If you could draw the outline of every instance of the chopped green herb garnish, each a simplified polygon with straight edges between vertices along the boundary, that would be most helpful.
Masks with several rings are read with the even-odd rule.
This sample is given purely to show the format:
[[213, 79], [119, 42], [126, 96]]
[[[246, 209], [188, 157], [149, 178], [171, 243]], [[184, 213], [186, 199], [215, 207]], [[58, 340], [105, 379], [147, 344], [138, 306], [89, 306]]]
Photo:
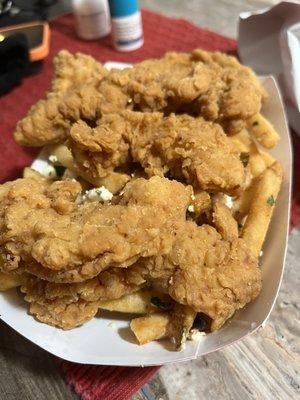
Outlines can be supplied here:
[[156, 297], [152, 297], [151, 300], [150, 300], [153, 305], [163, 310], [169, 310], [173, 307], [172, 306], [171, 302], [166, 302], [162, 300], [158, 297], [154, 296]]
[[243, 164], [244, 167], [248, 167], [247, 166], [249, 162], [249, 157], [250, 157], [249, 153], [245, 152], [242, 152], [240, 155], [240, 159]]
[[59, 165], [55, 165], [54, 167], [56, 172], [57, 177], [60, 178], [62, 177], [66, 169], [65, 167]]
[[275, 204], [275, 200], [273, 196], [274, 195], [272, 195], [268, 197], [267, 202], [270, 206], [273, 206]]
[[260, 124], [259, 123], [258, 121], [254, 121], [252, 124], [252, 126], [256, 126]]

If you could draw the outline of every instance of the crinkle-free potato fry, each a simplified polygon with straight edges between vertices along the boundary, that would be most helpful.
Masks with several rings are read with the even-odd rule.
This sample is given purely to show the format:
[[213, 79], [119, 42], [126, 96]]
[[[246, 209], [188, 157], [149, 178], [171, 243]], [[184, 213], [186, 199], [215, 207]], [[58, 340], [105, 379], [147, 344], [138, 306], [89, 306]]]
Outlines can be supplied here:
[[52, 155], [57, 158], [57, 162], [63, 166], [71, 170], [72, 171], [76, 172], [75, 169], [73, 161], [73, 157], [71, 152], [65, 144], [58, 144], [49, 146], [48, 145], [49, 155]]
[[191, 307], [177, 303], [174, 308], [171, 314], [169, 328], [168, 326], [169, 335], [175, 338], [175, 344], [176, 348], [182, 348], [184, 345], [188, 337], [188, 335], [192, 327], [197, 314]]
[[176, 303], [174, 309], [170, 312], [162, 312], [150, 314], [143, 317], [136, 318], [132, 320], [130, 326], [140, 345], [156, 340], [168, 337], [173, 337], [175, 340], [175, 345], [177, 349], [183, 346], [187, 339], [197, 314], [191, 307]]
[[99, 186], [105, 186], [108, 190], [114, 194], [115, 194], [121, 191], [128, 181], [131, 179], [129, 175], [124, 173], [118, 172], [112, 172], [103, 178], [98, 178], [98, 182]]
[[130, 324], [130, 328], [138, 340], [139, 344], [145, 344], [155, 340], [161, 339], [170, 336], [170, 325], [171, 317], [170, 313], [165, 312], [156, 313], [150, 314], [146, 316], [133, 319]]
[[276, 160], [272, 155], [264, 151], [260, 150], [260, 154], [265, 163], [266, 167], [270, 167]]
[[144, 314], [148, 313], [151, 309], [155, 309], [151, 302], [151, 298], [156, 295], [150, 290], [141, 290], [136, 292], [131, 293], [124, 296], [119, 299], [103, 301], [99, 302], [99, 308], [111, 311], [129, 313]]
[[34, 179], [40, 181], [41, 179], [45, 179], [45, 177], [38, 172], [33, 169], [29, 167], [25, 167], [23, 171], [23, 178], [29, 178]]
[[249, 247], [257, 257], [259, 256], [269, 225], [280, 188], [283, 177], [282, 165], [278, 162], [275, 162], [272, 166], [266, 169], [258, 180], [255, 190], [253, 194], [253, 198], [246, 221], [243, 227], [241, 236], [243, 237]]
[[262, 157], [259, 150], [255, 144], [254, 142], [253, 142], [250, 149], [249, 158], [249, 166], [252, 177], [254, 178], [258, 176], [266, 169], [266, 165], [263, 158]]
[[280, 137], [271, 123], [264, 117], [259, 113], [252, 117], [247, 120], [247, 127], [250, 132], [264, 148], [272, 148], [276, 146], [280, 139]]
[[130, 176], [127, 174], [119, 172], [112, 172], [105, 177], [101, 178], [93, 178], [85, 174], [81, 171], [79, 172], [74, 164], [73, 156], [71, 152], [65, 144], [59, 144], [55, 145], [49, 146], [49, 153], [57, 158], [58, 163], [76, 173], [88, 182], [97, 187], [105, 186], [108, 190], [114, 194], [118, 193], [125, 185], [130, 179]]
[[235, 219], [237, 220], [238, 224], [240, 224], [249, 212], [250, 207], [253, 200], [253, 197], [255, 192], [258, 179], [256, 178], [257, 179], [252, 179], [251, 183], [238, 198], [234, 201], [232, 209], [233, 214]]
[[7, 274], [3, 272], [0, 271], [0, 292], [6, 291], [12, 288], [18, 287], [22, 285], [23, 281], [23, 279], [21, 275], [15, 275]]
[[228, 136], [229, 140], [231, 141], [233, 145], [239, 152], [244, 153], [250, 152], [250, 148], [253, 141], [247, 129], [242, 130], [236, 134], [231, 136]]

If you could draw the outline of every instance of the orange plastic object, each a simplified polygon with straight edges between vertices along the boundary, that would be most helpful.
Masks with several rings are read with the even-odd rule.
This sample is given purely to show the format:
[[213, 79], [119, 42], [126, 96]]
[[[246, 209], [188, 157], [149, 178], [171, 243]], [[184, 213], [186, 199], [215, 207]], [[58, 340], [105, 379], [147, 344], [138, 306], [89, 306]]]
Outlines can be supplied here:
[[49, 24], [44, 21], [39, 22], [34, 22], [21, 24], [17, 25], [13, 25], [0, 29], [0, 37], [2, 36], [7, 37], [15, 33], [23, 33], [27, 37], [29, 44], [30, 61], [38, 61], [43, 59], [49, 54], [50, 36], [50, 31]]

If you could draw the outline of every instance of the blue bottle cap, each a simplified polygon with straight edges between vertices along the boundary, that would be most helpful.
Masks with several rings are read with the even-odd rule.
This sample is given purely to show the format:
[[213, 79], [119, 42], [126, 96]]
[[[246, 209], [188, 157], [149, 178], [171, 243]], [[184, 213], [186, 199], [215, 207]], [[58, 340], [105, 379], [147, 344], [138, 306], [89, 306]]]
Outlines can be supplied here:
[[138, 0], [109, 0], [110, 13], [111, 13], [112, 18], [117, 17], [123, 17], [128, 16], [133, 14], [139, 10], [139, 7]]

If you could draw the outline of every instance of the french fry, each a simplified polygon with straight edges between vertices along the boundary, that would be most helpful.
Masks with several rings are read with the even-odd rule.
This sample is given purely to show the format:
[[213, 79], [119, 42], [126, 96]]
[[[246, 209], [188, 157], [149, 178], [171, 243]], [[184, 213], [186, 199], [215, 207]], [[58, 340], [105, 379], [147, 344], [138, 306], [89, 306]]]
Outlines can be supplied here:
[[236, 150], [241, 153], [249, 153], [250, 151], [250, 147], [253, 141], [247, 129], [242, 130], [236, 134], [231, 136], [228, 136], [228, 138], [232, 143]]
[[174, 309], [171, 313], [170, 322], [167, 330], [170, 336], [174, 337], [175, 341], [175, 345], [177, 349], [183, 349], [184, 346], [197, 314], [191, 307], [183, 305], [177, 303], [174, 308]]
[[247, 127], [251, 133], [263, 147], [267, 148], [271, 148], [275, 147], [278, 142], [279, 142], [280, 138], [278, 134], [270, 122], [259, 113], [252, 117], [247, 120]]
[[141, 291], [134, 292], [121, 297], [120, 299], [111, 300], [105, 301], [101, 301], [98, 308], [104, 309], [110, 311], [122, 312], [126, 313], [147, 314], [151, 310], [155, 309], [152, 304], [151, 299], [154, 295], [153, 291], [149, 290], [139, 290]]
[[168, 337], [173, 337], [175, 340], [175, 344], [176, 348], [182, 348], [187, 340], [190, 331], [192, 327], [197, 313], [190, 307], [179, 304], [176, 304], [174, 308], [171, 312], [163, 312], [150, 314], [144, 317], [135, 318], [131, 322], [130, 326], [137, 339], [140, 344], [145, 344], [155, 340], [157, 340]]
[[266, 165], [263, 158], [262, 157], [259, 150], [255, 144], [254, 141], [251, 145], [250, 149], [249, 158], [249, 167], [251, 174], [254, 178], [258, 176], [266, 169]]
[[255, 192], [258, 179], [256, 178], [252, 179], [251, 183], [238, 198], [234, 201], [232, 209], [233, 214], [235, 219], [237, 220], [238, 224], [241, 224], [243, 220], [249, 212], [250, 206], [253, 200], [253, 197]]
[[125, 185], [130, 179], [130, 176], [124, 173], [118, 172], [112, 172], [103, 178], [98, 178], [98, 182], [97, 180], [99, 186], [105, 186], [108, 190], [114, 194], [115, 194], [121, 191]]
[[40, 181], [42, 179], [44, 179], [44, 176], [40, 174], [40, 173], [29, 167], [25, 167], [23, 171], [23, 178], [29, 178]]
[[72, 171], [76, 172], [75, 170], [72, 153], [71, 152], [65, 144], [55, 144], [57, 145], [52, 145], [48, 147], [49, 154], [55, 157], [56, 157], [58, 163]]
[[265, 170], [257, 182], [256, 188], [253, 194], [253, 198], [246, 221], [243, 227], [241, 234], [248, 246], [256, 256], [259, 256], [269, 225], [273, 213], [274, 207], [280, 188], [283, 176], [282, 168], [279, 162], [276, 162]]
[[170, 313], [165, 312], [156, 313], [150, 314], [146, 316], [133, 319], [130, 324], [130, 328], [138, 340], [139, 344], [145, 344], [155, 340], [161, 339], [170, 336], [170, 325], [171, 317]]
[[260, 154], [265, 163], [266, 167], [270, 167], [276, 160], [273, 156], [268, 153], [261, 150], [260, 149]]
[[100, 178], [94, 178], [85, 173], [77, 168], [76, 168], [71, 151], [67, 148], [66, 144], [59, 144], [55, 145], [49, 146], [49, 153], [57, 158], [57, 162], [61, 165], [67, 168], [75, 173], [94, 186], [97, 187], [105, 186], [108, 190], [114, 194], [120, 192], [125, 185], [130, 179], [130, 176], [127, 174], [119, 172], [114, 172], [109, 173], [106, 177]]
[[0, 292], [6, 291], [12, 288], [18, 287], [22, 285], [23, 281], [23, 277], [21, 275], [17, 275], [7, 274], [3, 272], [0, 271]]

